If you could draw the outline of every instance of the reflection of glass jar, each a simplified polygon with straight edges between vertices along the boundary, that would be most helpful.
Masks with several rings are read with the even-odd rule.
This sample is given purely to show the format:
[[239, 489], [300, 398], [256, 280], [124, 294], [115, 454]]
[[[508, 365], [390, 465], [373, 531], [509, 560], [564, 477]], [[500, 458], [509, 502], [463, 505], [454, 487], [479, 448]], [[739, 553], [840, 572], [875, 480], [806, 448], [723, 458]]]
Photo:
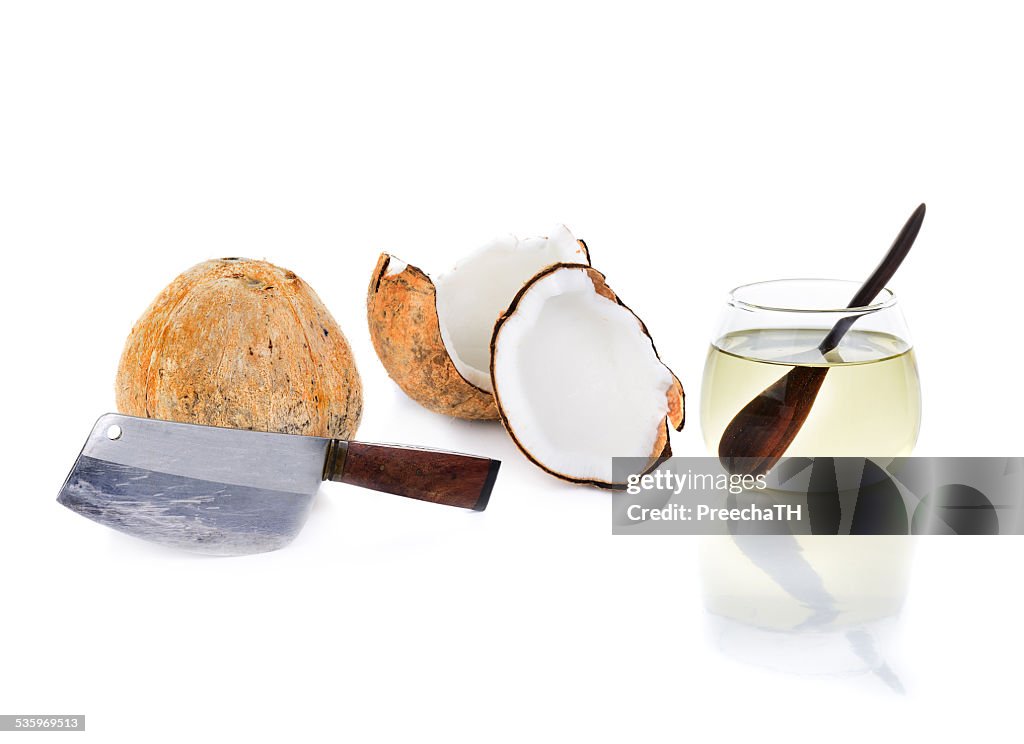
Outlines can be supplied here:
[[780, 630], [818, 630], [851, 626], [897, 614], [905, 597], [909, 578], [911, 538], [906, 536], [816, 536], [747, 535], [731, 537], [711, 536], [702, 538], [700, 549], [701, 572], [706, 607], [713, 613], [757, 627]]
[[[702, 432], [709, 452], [716, 455], [723, 430], [743, 407], [797, 365], [828, 368], [810, 413], [784, 455], [888, 458], [910, 454], [916, 442], [920, 424], [920, 390], [916, 363], [903, 318], [892, 293], [885, 289], [871, 306], [846, 309], [845, 305], [858, 289], [857, 283], [834, 280], [799, 279], [762, 282], [733, 290], [706, 360], [701, 403]], [[807, 630], [846, 627], [897, 613], [905, 596], [910, 564], [910, 538], [903, 536], [820, 536], [707, 537], [701, 545], [701, 567], [707, 607], [712, 613], [766, 629]], [[836, 348], [823, 353], [818, 348], [830, 331], [841, 320], [851, 325]]]

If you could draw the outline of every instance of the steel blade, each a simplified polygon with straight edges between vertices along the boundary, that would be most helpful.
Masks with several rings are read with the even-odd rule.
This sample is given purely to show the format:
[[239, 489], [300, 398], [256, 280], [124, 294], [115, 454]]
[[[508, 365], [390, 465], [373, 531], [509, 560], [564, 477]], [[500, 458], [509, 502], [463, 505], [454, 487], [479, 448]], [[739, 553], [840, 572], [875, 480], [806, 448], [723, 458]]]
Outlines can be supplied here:
[[321, 481], [328, 439], [200, 426], [109, 414], [98, 419], [57, 500], [77, 513], [112, 528], [152, 542], [198, 552], [223, 555], [240, 555], [278, 549], [291, 541], [304, 524]]

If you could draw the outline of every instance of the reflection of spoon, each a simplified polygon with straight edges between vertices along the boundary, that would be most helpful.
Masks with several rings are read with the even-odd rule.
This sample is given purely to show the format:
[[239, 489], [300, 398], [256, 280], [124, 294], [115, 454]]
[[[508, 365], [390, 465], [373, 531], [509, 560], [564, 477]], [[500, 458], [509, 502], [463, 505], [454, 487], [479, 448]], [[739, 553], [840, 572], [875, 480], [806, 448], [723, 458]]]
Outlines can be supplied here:
[[[767, 473], [785, 453], [805, 422], [828, 371], [828, 366], [795, 366], [792, 370], [763, 391], [736, 414], [724, 431], [719, 446], [719, 458], [729, 472], [757, 475]], [[916, 239], [926, 213], [923, 202], [913, 213], [878, 266], [850, 301], [848, 308], [859, 308], [868, 305], [892, 278]], [[823, 356], [835, 350], [844, 336], [859, 316], [850, 315], [840, 318], [817, 348]]]
[[[792, 630], [798, 634], [812, 633], [825, 630], [839, 617], [841, 610], [839, 602], [826, 587], [823, 577], [808, 560], [804, 551], [793, 535], [733, 535], [732, 539], [741, 552], [811, 614]], [[905, 690], [898, 676], [882, 655], [879, 645], [867, 622], [845, 630], [843, 637], [853, 654], [863, 662], [866, 668], [895, 693], [904, 694]]]

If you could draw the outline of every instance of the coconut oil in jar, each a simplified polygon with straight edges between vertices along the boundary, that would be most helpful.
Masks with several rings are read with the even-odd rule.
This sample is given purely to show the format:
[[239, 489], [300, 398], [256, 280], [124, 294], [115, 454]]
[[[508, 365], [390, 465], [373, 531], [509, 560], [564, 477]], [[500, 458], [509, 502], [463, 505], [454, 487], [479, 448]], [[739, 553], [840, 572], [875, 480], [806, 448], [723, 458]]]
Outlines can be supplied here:
[[828, 368], [827, 373], [807, 419], [786, 452], [786, 456], [891, 457], [909, 455], [918, 437], [921, 413], [920, 387], [915, 356], [909, 344], [892, 334], [854, 328], [847, 333], [839, 349], [824, 356], [816, 348], [822, 337], [821, 329], [771, 329], [738, 331], [719, 338], [711, 347], [705, 365], [700, 414], [703, 435], [708, 452], [716, 453], [723, 432], [735, 415], [755, 397], [798, 365]]

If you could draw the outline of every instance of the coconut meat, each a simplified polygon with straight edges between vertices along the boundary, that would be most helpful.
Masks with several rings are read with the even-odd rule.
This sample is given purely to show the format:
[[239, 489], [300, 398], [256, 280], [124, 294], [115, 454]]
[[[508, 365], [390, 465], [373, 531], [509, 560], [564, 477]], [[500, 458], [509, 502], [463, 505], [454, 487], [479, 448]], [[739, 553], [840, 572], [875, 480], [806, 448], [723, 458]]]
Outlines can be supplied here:
[[458, 372], [470, 383], [491, 393], [490, 364], [490, 341], [495, 323], [525, 283], [544, 268], [557, 263], [588, 263], [585, 251], [565, 226], [558, 226], [545, 237], [521, 239], [509, 236], [492, 241], [461, 261], [450, 271], [437, 277], [434, 281], [436, 292], [436, 307], [441, 337], [447, 351]]
[[547, 469], [570, 479], [612, 483], [612, 457], [652, 458], [668, 412], [667, 392], [674, 382], [670, 371], [658, 360], [652, 342], [633, 313], [595, 290], [593, 277], [583, 268], [565, 267], [534, 281], [500, 328], [494, 344], [493, 374], [498, 401], [510, 432], [525, 452]]
[[398, 276], [408, 268], [408, 264], [405, 262], [392, 256], [390, 256], [388, 260], [385, 276], [387, 277]]

